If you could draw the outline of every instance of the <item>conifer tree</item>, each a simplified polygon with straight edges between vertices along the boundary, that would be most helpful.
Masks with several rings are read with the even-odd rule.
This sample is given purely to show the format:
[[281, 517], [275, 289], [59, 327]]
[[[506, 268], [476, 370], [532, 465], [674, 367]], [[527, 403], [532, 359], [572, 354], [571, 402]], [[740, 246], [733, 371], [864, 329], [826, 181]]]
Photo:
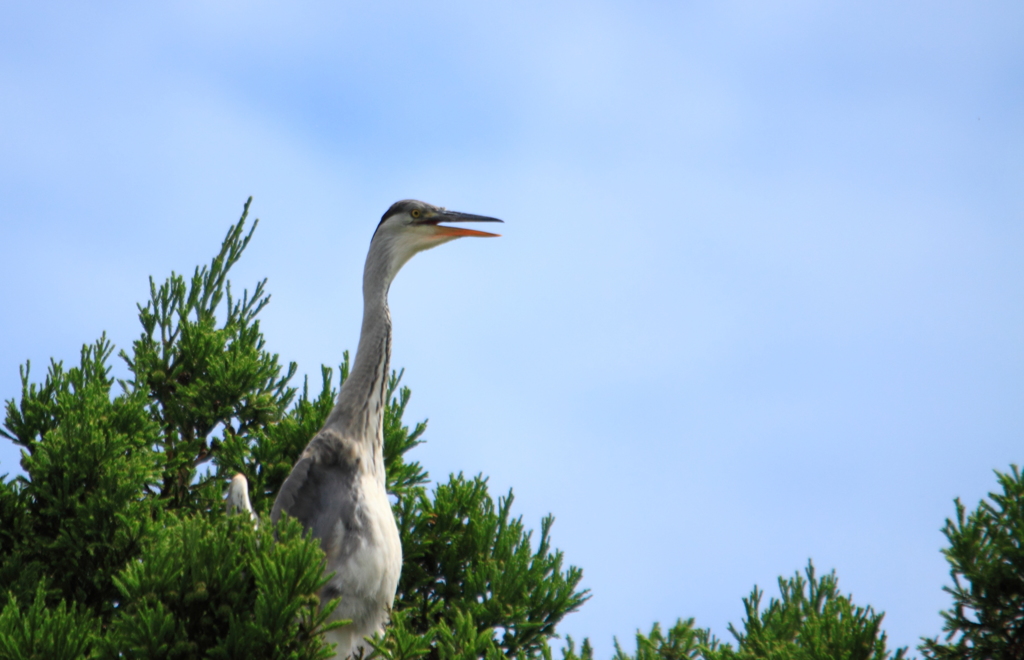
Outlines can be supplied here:
[[993, 492], [969, 514], [959, 498], [955, 499], [956, 519], [947, 519], [943, 532], [950, 545], [943, 552], [951, 567], [952, 586], [943, 587], [953, 598], [953, 608], [943, 612], [945, 640], [925, 639], [920, 648], [926, 658], [968, 660], [983, 660], [994, 658], [1013, 660], [1024, 659], [1024, 476], [1015, 464], [1009, 473], [995, 472], [1003, 492]]
[[[2, 435], [22, 447], [24, 477], [0, 480], [0, 658], [323, 658], [329, 655], [322, 638], [332, 606], [318, 603], [323, 555], [317, 540], [304, 536], [294, 520], [271, 529], [267, 518], [277, 491], [306, 443], [322, 425], [348, 372], [348, 355], [336, 371], [322, 366], [319, 392], [290, 385], [298, 368], [268, 350], [257, 317], [269, 300], [264, 279], [236, 299], [227, 276], [249, 243], [257, 223], [245, 232], [249, 201], [239, 221], [231, 226], [216, 257], [187, 278], [174, 272], [160, 285], [150, 279], [150, 300], [137, 308], [142, 331], [129, 350], [118, 352], [131, 376], [116, 383], [110, 372], [113, 347], [105, 336], [83, 348], [77, 367], [53, 361], [41, 383], [33, 381], [29, 363], [22, 368], [21, 398], [8, 400]], [[424, 440], [425, 421], [410, 428], [402, 420], [411, 393], [391, 374], [385, 420], [385, 462], [406, 558], [390, 629], [375, 647], [388, 659], [548, 658], [557, 623], [586, 600], [579, 568], [563, 566], [563, 555], [550, 547], [551, 517], [544, 519], [537, 539], [511, 512], [512, 492], [494, 503], [484, 478], [456, 475], [428, 489], [428, 472], [405, 455]], [[222, 494], [227, 480], [239, 471], [247, 476], [261, 524], [223, 514]]]
[[[742, 633], [730, 623], [729, 630], [738, 643], [735, 650], [728, 644], [719, 646], [711, 639], [703, 649], [705, 660], [752, 660], [760, 658], [791, 658], [795, 660], [885, 660], [891, 656], [887, 648], [887, 635], [880, 629], [884, 614], [874, 612], [873, 608], [854, 605], [852, 596], [840, 594], [835, 571], [816, 579], [813, 563], [809, 562], [805, 571], [806, 579], [798, 573], [789, 579], [779, 578], [780, 599], [772, 598], [763, 610], [760, 605], [763, 593], [755, 586], [749, 598], [742, 599], [746, 613]], [[906, 648], [899, 648], [891, 657], [897, 660], [905, 657]]]
[[[781, 598], [771, 598], [766, 608], [760, 605], [764, 594], [756, 585], [749, 597], [742, 600], [746, 614], [740, 630], [731, 623], [728, 628], [737, 645], [722, 644], [708, 629], [696, 628], [694, 619], [680, 620], [665, 633], [656, 622], [648, 634], [637, 631], [635, 655], [625, 652], [616, 639], [614, 660], [884, 660], [905, 658], [906, 648], [899, 648], [892, 655], [887, 648], [887, 637], [880, 627], [884, 614], [874, 612], [873, 608], [853, 605], [852, 596], [840, 594], [835, 571], [817, 578], [812, 562], [808, 562], [804, 577], [797, 572], [793, 577], [777, 579]], [[586, 639], [578, 654], [570, 640], [564, 652], [564, 660], [593, 660], [593, 651]]]

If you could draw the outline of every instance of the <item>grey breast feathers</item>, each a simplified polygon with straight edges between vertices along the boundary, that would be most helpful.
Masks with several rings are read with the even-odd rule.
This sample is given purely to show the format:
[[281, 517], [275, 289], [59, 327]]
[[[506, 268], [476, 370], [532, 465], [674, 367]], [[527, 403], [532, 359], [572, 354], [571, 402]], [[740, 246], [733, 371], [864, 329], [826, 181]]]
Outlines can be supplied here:
[[336, 431], [324, 429], [320, 431], [307, 446], [280, 489], [273, 508], [271, 518], [276, 523], [284, 512], [297, 519], [320, 540], [323, 548], [329, 557], [341, 549], [336, 545], [343, 543], [346, 532], [361, 526], [357, 522], [359, 457], [354, 454], [351, 441], [343, 439]]

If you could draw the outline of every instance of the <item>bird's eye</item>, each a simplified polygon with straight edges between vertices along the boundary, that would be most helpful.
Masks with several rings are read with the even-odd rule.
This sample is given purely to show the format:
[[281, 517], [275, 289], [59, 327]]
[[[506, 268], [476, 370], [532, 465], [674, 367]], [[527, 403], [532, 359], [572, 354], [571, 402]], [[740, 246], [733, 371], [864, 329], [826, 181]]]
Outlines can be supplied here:
[[410, 213], [411, 217], [415, 219], [421, 218], [420, 217], [422, 212], [418, 209], [413, 209]]

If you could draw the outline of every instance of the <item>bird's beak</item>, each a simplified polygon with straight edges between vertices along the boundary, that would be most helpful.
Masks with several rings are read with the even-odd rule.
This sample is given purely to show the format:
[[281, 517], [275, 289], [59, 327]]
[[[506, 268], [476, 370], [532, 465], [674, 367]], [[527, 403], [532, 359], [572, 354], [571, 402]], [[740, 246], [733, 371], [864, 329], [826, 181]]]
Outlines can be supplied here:
[[502, 220], [492, 217], [449, 211], [443, 211], [424, 220], [423, 224], [434, 225], [437, 235], [448, 237], [464, 237], [468, 236], [485, 237], [496, 237], [501, 235], [493, 233], [458, 227], [451, 227], [439, 224], [443, 222], [449, 223], [470, 222], [503, 222]]

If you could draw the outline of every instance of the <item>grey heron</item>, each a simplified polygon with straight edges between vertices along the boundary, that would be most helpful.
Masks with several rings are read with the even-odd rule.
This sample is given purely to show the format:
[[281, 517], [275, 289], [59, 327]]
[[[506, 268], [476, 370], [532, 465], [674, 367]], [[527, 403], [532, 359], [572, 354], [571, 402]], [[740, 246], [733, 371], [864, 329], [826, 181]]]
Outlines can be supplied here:
[[335, 658], [341, 659], [367, 651], [366, 637], [384, 629], [397, 588], [402, 560], [400, 538], [386, 489], [383, 450], [383, 421], [389, 376], [392, 332], [387, 297], [392, 280], [403, 265], [416, 253], [464, 236], [490, 237], [498, 234], [440, 224], [466, 222], [502, 222], [490, 217], [454, 212], [416, 200], [402, 200], [392, 205], [384, 214], [372, 238], [364, 268], [362, 325], [354, 364], [324, 425], [306, 446], [277, 495], [270, 518], [276, 523], [283, 513], [298, 519], [319, 541], [326, 554], [325, 575], [333, 575], [318, 595], [322, 604], [341, 595], [341, 601], [331, 619], [350, 619], [351, 623], [328, 634], [328, 641], [336, 643]]

